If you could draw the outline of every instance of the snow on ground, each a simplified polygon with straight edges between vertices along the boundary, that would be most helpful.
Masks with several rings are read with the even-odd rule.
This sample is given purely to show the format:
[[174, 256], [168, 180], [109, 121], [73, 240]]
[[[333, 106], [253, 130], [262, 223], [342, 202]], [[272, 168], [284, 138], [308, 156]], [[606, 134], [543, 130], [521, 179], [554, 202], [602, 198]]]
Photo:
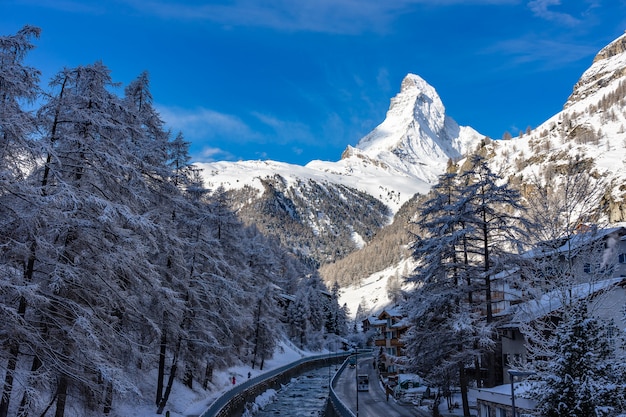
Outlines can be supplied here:
[[[262, 371], [257, 368], [253, 369], [249, 366], [243, 364], [226, 369], [214, 371], [212, 382], [210, 390], [203, 390], [197, 383], [192, 391], [176, 380], [163, 415], [156, 414], [156, 407], [152, 404], [139, 404], [130, 400], [115, 407], [114, 415], [121, 416], [148, 417], [164, 417], [169, 410], [171, 417], [183, 417], [191, 415], [201, 415], [218, 398], [233, 387], [232, 379], [234, 375], [236, 385], [246, 381], [250, 372], [252, 378], [298, 360], [304, 357], [327, 353], [326, 351], [314, 352], [302, 351], [289, 342], [283, 341], [278, 347], [273, 358], [266, 361]], [[154, 398], [156, 374], [147, 376], [144, 384], [139, 387], [145, 399]]]
[[250, 410], [246, 410], [243, 415], [245, 417], [251, 415], [262, 409], [269, 404], [275, 401], [277, 396], [277, 391], [273, 389], [269, 389], [257, 396]]
[[[359, 305], [362, 301], [371, 314], [376, 314], [393, 304], [387, 292], [387, 284], [389, 279], [397, 275], [403, 281], [402, 273], [407, 271], [410, 272], [414, 269], [412, 259], [407, 259], [397, 265], [375, 273], [364, 279], [359, 285], [342, 288], [339, 299], [339, 306], [347, 305], [352, 319], [354, 319]], [[402, 289], [406, 290], [407, 288], [404, 284]]]

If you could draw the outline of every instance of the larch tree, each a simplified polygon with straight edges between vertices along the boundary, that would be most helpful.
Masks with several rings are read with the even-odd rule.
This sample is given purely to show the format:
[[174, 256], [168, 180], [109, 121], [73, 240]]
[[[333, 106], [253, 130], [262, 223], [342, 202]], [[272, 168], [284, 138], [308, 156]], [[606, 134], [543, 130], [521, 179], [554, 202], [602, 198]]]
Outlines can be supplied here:
[[[36, 244], [31, 246], [27, 271], [32, 271], [31, 281], [34, 291], [29, 296], [31, 306], [25, 316], [26, 323], [31, 323], [29, 339], [23, 350], [33, 358], [30, 375], [37, 375], [36, 381], [57, 381], [50, 389], [49, 407], [56, 403], [55, 416], [64, 416], [68, 392], [80, 392], [97, 399], [90, 406], [110, 407], [113, 385], [122, 392], [132, 385], [118, 357], [109, 357], [111, 351], [124, 351], [128, 345], [123, 338], [102, 338], [112, 329], [121, 330], [113, 323], [120, 323], [121, 312], [128, 308], [122, 294], [135, 284], [141, 267], [149, 268], [143, 261], [129, 263], [129, 256], [139, 238], [144, 222], [129, 206], [141, 196], [141, 175], [129, 166], [130, 155], [124, 142], [126, 135], [125, 125], [118, 122], [121, 104], [107, 89], [113, 85], [107, 68], [97, 63], [90, 66], [64, 70], [53, 79], [52, 88], [56, 90], [43, 105], [39, 113], [43, 135], [41, 143], [47, 154], [42, 165], [31, 170], [30, 180], [39, 190], [33, 206], [37, 213], [31, 224], [38, 226], [31, 233]], [[25, 415], [42, 402], [26, 390], [22, 398], [20, 413]]]
[[[3, 380], [0, 416], [67, 415], [109, 415], [115, 412], [116, 398], [141, 396], [140, 379], [156, 370], [156, 411], [163, 411], [177, 379], [190, 386], [197, 380], [207, 389], [213, 369], [251, 360], [260, 365], [272, 355], [282, 331], [276, 323], [288, 320], [280, 304], [302, 287], [298, 298], [303, 304], [299, 335], [308, 347], [319, 346], [324, 322], [323, 302], [330, 294], [314, 271], [272, 239], [268, 239], [252, 226], [245, 226], [228, 205], [228, 193], [219, 189], [212, 193], [204, 188], [200, 173], [189, 161], [188, 144], [180, 133], [173, 141], [153, 105], [147, 72], [141, 74], [125, 88], [123, 98], [114, 93], [120, 85], [112, 81], [109, 69], [100, 62], [58, 71], [39, 103], [38, 71], [22, 63], [40, 30], [27, 26], [15, 35], [0, 38], [0, 319], [4, 322], [0, 364]], [[39, 107], [32, 113], [23, 108], [35, 104]]]
[[[490, 168], [487, 160], [478, 152], [469, 158], [469, 167], [459, 175], [461, 190], [458, 192], [466, 198], [463, 223], [473, 232], [466, 239], [470, 262], [475, 266], [477, 273], [475, 281], [482, 296], [482, 309], [487, 326], [493, 326], [494, 322], [492, 291], [492, 277], [508, 267], [510, 261], [526, 244], [528, 223], [523, 216], [526, 207], [521, 203], [521, 194], [495, 173]], [[492, 386], [496, 383], [497, 373], [496, 351], [490, 350], [485, 353], [487, 373], [487, 385]], [[498, 338], [494, 328], [493, 339]]]
[[474, 267], [470, 264], [466, 241], [473, 229], [466, 227], [467, 198], [459, 193], [458, 176], [452, 172], [441, 176], [431, 192], [430, 198], [426, 199], [419, 208], [416, 217], [419, 230], [412, 245], [413, 255], [419, 265], [407, 280], [415, 286], [408, 299], [408, 314], [412, 325], [405, 338], [410, 366], [421, 375], [443, 387], [450, 383], [450, 375], [455, 375], [461, 388], [463, 407], [466, 416], [470, 412], [467, 394], [468, 382], [465, 369], [482, 352], [478, 348], [483, 331], [478, 331], [479, 319], [473, 311], [475, 307], [472, 295], [474, 290], [472, 278]]
[[37, 128], [36, 119], [32, 113], [24, 109], [24, 105], [32, 104], [39, 96], [40, 92], [38, 85], [40, 72], [36, 69], [25, 65], [24, 60], [28, 52], [34, 48], [31, 39], [39, 37], [40, 29], [30, 26], [26, 26], [13, 35], [0, 37], [0, 219], [0, 268], [2, 276], [0, 293], [7, 295], [2, 298], [2, 304], [7, 308], [0, 309], [0, 320], [6, 324], [6, 343], [9, 347], [6, 355], [0, 355], [1, 360], [6, 362], [3, 387], [0, 399], [0, 417], [6, 417], [13, 392], [14, 376], [24, 335], [23, 327], [27, 306], [25, 291], [32, 280], [32, 253], [35, 247], [35, 241], [29, 231], [33, 213], [33, 200], [36, 189], [24, 181], [30, 170], [34, 167], [39, 156], [38, 148], [33, 138]]

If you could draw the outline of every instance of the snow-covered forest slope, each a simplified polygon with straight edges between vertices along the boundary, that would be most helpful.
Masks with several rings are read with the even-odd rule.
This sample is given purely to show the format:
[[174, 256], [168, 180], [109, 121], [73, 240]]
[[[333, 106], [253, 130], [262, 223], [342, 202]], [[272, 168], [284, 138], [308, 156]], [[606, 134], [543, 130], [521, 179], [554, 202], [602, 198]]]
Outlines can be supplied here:
[[155, 110], [147, 73], [143, 73], [123, 88], [122, 95], [103, 62], [60, 70], [43, 91], [39, 70], [23, 63], [41, 30], [27, 26], [14, 35], [0, 36], [0, 324], [0, 417], [35, 415], [71, 416], [138, 415], [119, 411], [130, 403], [161, 414], [170, 407], [175, 385], [203, 396], [222, 385], [213, 374], [237, 364], [261, 369], [286, 342], [302, 350], [319, 351], [346, 333], [345, 315], [338, 305], [338, 292], [327, 289], [317, 272], [253, 225], [244, 225], [218, 190], [209, 194], [193, 165], [182, 133], [172, 136]]

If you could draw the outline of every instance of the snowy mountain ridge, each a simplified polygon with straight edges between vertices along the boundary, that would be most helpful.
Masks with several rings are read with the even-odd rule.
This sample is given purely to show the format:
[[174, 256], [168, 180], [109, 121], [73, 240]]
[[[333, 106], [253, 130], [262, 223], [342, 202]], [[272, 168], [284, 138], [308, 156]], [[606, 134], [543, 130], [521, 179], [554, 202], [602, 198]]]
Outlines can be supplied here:
[[400, 91], [392, 100], [385, 120], [370, 133], [360, 140], [355, 147], [348, 146], [341, 156], [341, 160], [335, 162], [315, 160], [303, 167], [274, 161], [249, 161], [202, 163], [197, 164], [203, 171], [205, 181], [209, 187], [241, 188], [246, 185], [256, 188], [259, 192], [263, 191], [260, 179], [278, 174], [293, 186], [298, 180], [311, 180], [328, 183], [339, 183], [367, 193], [380, 200], [394, 212], [414, 194], [427, 192], [443, 171], [449, 159], [458, 159], [484, 136], [469, 127], [461, 127], [445, 113], [445, 108], [436, 90], [417, 75], [409, 74], [403, 80]]
[[590, 173], [604, 179], [609, 185], [603, 202], [608, 208], [605, 214], [610, 222], [626, 221], [626, 195], [623, 185], [626, 179], [626, 33], [601, 50], [596, 56], [592, 64], [583, 74], [574, 87], [572, 93], [565, 103], [562, 111], [551, 117], [531, 132], [514, 139], [493, 142], [490, 164], [506, 178], [516, 177], [523, 181], [554, 171], [558, 175], [559, 169], [568, 159], [585, 160]]
[[[626, 218], [625, 186], [626, 174], [626, 34], [609, 44], [596, 55], [591, 66], [586, 70], [574, 87], [562, 110], [528, 133], [510, 140], [493, 141], [489, 146], [490, 165], [508, 179], [514, 177], [530, 179], [550, 171], [558, 175], [558, 167], [571, 157], [586, 159], [593, 170], [610, 184], [603, 201], [607, 208], [607, 219], [611, 222], [623, 222]], [[404, 261], [362, 279], [360, 284], [344, 288], [341, 302], [346, 302], [353, 314], [360, 304], [378, 312], [390, 304], [387, 292], [387, 281], [405, 269]]]

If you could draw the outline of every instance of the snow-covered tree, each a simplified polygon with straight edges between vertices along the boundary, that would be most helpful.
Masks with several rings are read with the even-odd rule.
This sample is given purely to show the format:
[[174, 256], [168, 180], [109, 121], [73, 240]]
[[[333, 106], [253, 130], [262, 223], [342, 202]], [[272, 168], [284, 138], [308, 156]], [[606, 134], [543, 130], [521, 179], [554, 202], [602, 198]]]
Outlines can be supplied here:
[[250, 360], [263, 366], [283, 334], [280, 323], [286, 320], [280, 302], [302, 287], [301, 300], [305, 308], [300, 326], [306, 333], [306, 347], [319, 346], [324, 322], [323, 301], [329, 296], [318, 275], [279, 245], [277, 240], [264, 237], [255, 227], [244, 225], [229, 206], [228, 195], [223, 189], [211, 194], [203, 185], [198, 172], [189, 162], [188, 147], [181, 134], [172, 141], [152, 103], [147, 73], [143, 73], [126, 87], [122, 98], [115, 94], [118, 85], [102, 63], [63, 69], [55, 75], [35, 114], [23, 110], [23, 104], [36, 104], [38, 71], [22, 64], [40, 30], [27, 26], [16, 35], [0, 38], [0, 285], [0, 319], [3, 323], [0, 369], [3, 380], [0, 416], [53, 414], [110, 415], [119, 396], [139, 396], [138, 379], [155, 373], [157, 413], [163, 411], [177, 379], [190, 386], [199, 380], [206, 389], [214, 368]]
[[32, 104], [41, 93], [38, 86], [39, 71], [24, 64], [24, 60], [28, 52], [35, 47], [30, 40], [39, 36], [40, 31], [37, 27], [26, 26], [13, 35], [0, 37], [0, 219], [0, 248], [0, 269], [3, 276], [0, 286], [0, 293], [4, 295], [0, 301], [6, 308], [0, 309], [0, 320], [5, 323], [7, 352], [0, 353], [0, 360], [6, 361], [3, 388], [0, 394], [0, 417], [7, 416], [10, 400], [13, 393], [14, 378], [20, 349], [24, 335], [18, 327], [26, 312], [27, 304], [25, 290], [28, 286], [32, 273], [30, 261], [35, 244], [31, 236], [26, 234], [32, 213], [32, 201], [29, 197], [35, 191], [23, 181], [35, 164], [39, 154], [33, 138], [37, 127], [35, 118], [32, 113], [24, 109], [24, 105]]
[[[464, 210], [463, 225], [472, 231], [465, 241], [470, 263], [480, 272], [479, 279], [474, 280], [474, 285], [478, 284], [484, 318], [488, 326], [494, 323], [492, 292], [492, 276], [510, 267], [510, 259], [526, 246], [526, 230], [528, 226], [523, 214], [525, 209], [521, 202], [520, 192], [514, 188], [492, 171], [485, 157], [478, 153], [469, 157], [469, 167], [459, 175], [461, 201], [467, 199], [463, 204]], [[497, 356], [495, 350], [488, 350], [484, 357], [487, 370], [487, 386], [493, 386], [497, 379]], [[492, 337], [497, 338], [495, 331]]]
[[580, 303], [565, 311], [557, 328], [549, 348], [555, 355], [534, 364], [538, 372], [536, 378], [540, 381], [534, 385], [533, 394], [537, 401], [537, 412], [544, 417], [563, 417], [614, 416], [624, 411], [626, 404], [624, 363], [616, 360], [610, 340], [610, 333], [613, 329], [610, 323], [604, 323], [589, 315], [585, 303]]
[[489, 370], [487, 384], [494, 385], [496, 381], [496, 364], [494, 350], [497, 346], [492, 307], [491, 277], [507, 265], [510, 249], [518, 246], [524, 222], [519, 214], [523, 209], [519, 194], [492, 172], [484, 158], [478, 154], [471, 156], [460, 175], [452, 171], [443, 175], [419, 208], [415, 216], [418, 229], [412, 248], [418, 265], [408, 281], [415, 285], [407, 303], [412, 326], [405, 337], [410, 364], [417, 372], [445, 386], [452, 375], [458, 380], [462, 395], [464, 412], [469, 414], [467, 367], [485, 367]]
[[330, 297], [326, 299], [326, 303], [324, 304], [324, 308], [326, 317], [325, 326], [327, 332], [340, 336], [345, 336], [347, 333], [347, 317], [345, 309], [339, 305], [340, 289], [340, 285], [336, 282], [331, 286]]
[[457, 375], [461, 390], [464, 410], [469, 411], [467, 391], [466, 367], [481, 354], [479, 336], [485, 332], [478, 332], [479, 318], [474, 312], [473, 283], [471, 279], [474, 268], [470, 263], [466, 240], [473, 229], [466, 227], [467, 198], [460, 194], [456, 174], [449, 173], [441, 176], [439, 182], [434, 186], [430, 197], [424, 201], [416, 216], [419, 231], [412, 246], [418, 266], [408, 281], [416, 285], [408, 300], [408, 315], [412, 325], [405, 338], [410, 366], [419, 374], [438, 384], [448, 386], [450, 375]]

